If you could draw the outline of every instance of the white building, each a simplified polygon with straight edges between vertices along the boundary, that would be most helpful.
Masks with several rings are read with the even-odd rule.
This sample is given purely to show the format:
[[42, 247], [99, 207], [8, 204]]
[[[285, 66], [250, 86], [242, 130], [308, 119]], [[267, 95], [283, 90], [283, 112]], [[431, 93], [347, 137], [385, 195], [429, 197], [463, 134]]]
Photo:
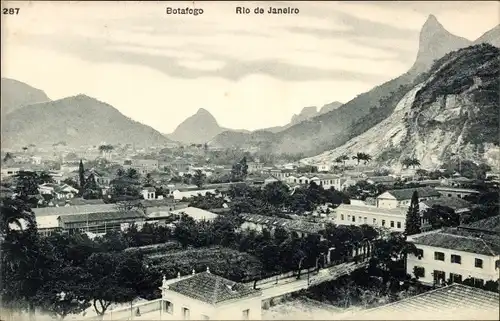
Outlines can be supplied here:
[[414, 235], [409, 237], [409, 241], [413, 242], [419, 250], [419, 256], [409, 255], [407, 259], [407, 274], [418, 276], [420, 281], [427, 284], [441, 283], [443, 281], [462, 281], [468, 278], [473, 278], [476, 283], [483, 284], [490, 280], [495, 281], [499, 280], [500, 266], [500, 215], [457, 228], [451, 228]]
[[162, 320], [262, 320], [261, 296], [262, 292], [213, 274], [207, 268], [207, 272], [195, 273], [182, 277], [179, 275], [177, 279], [167, 280], [164, 277], [161, 289], [162, 291]]
[[148, 188], [144, 188], [141, 192], [145, 200], [152, 200], [156, 199], [156, 189], [153, 187], [146, 187]]
[[313, 182], [325, 189], [330, 189], [328, 188], [333, 187], [337, 190], [341, 190], [341, 186], [342, 182], [341, 178], [337, 175], [327, 174], [309, 174], [305, 175], [291, 175], [285, 178], [286, 182], [291, 185], [307, 185]]
[[361, 205], [341, 204], [334, 210], [335, 216], [335, 224], [340, 225], [361, 225], [366, 224], [375, 227], [384, 227], [396, 232], [403, 232], [405, 228], [406, 218], [406, 209], [400, 208], [379, 208], [375, 206]]
[[184, 214], [192, 218], [196, 221], [203, 221], [201, 220], [211, 221], [218, 217], [218, 215], [214, 213], [198, 208], [194, 207], [193, 207], [185, 207], [187, 208], [183, 208], [171, 211], [170, 214], [181, 217]]
[[215, 188], [199, 189], [201, 188], [194, 187], [192, 188], [189, 187], [185, 188], [180, 188], [171, 190], [170, 195], [172, 195], [175, 200], [181, 200], [184, 198], [188, 198], [200, 195], [204, 196], [208, 193], [214, 194], [216, 195], [218, 194]]

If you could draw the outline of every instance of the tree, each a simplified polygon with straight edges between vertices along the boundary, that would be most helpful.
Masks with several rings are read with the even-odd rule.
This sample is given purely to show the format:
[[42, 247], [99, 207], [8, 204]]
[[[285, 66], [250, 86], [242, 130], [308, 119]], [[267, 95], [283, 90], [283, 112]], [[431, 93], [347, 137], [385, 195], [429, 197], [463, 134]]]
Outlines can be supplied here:
[[417, 234], [421, 232], [421, 218], [419, 208], [419, 203], [418, 192], [415, 190], [413, 193], [410, 205], [407, 213], [406, 218], [405, 235], [412, 235]]
[[460, 215], [456, 213], [453, 209], [445, 206], [438, 205], [434, 205], [423, 213], [423, 217], [430, 223], [433, 229], [439, 229], [445, 227], [454, 227], [460, 225]]
[[35, 195], [39, 194], [38, 189], [38, 176], [35, 172], [27, 171], [19, 171], [15, 176], [15, 192], [19, 194], [19, 196], [26, 199]]
[[7, 152], [4, 157], [3, 160], [3, 162], [7, 162], [14, 159], [13, 155], [9, 152]]
[[145, 177], [144, 178], [143, 183], [144, 187], [152, 187], [154, 184], [155, 183], [153, 178], [152, 177], [151, 173], [147, 173]]
[[202, 170], [197, 169], [199, 170], [195, 170], [195, 172], [192, 178], [193, 183], [199, 188], [201, 188], [203, 185], [206, 178], [206, 176], [202, 171]]
[[106, 155], [111, 152], [114, 148], [112, 145], [106, 144], [108, 145], [100, 145], [99, 148], [98, 148], [101, 153], [104, 159], [105, 157], [106, 159]]
[[82, 160], [80, 160], [79, 167], [79, 175], [80, 193], [83, 193], [85, 182], [85, 171], [84, 166]]

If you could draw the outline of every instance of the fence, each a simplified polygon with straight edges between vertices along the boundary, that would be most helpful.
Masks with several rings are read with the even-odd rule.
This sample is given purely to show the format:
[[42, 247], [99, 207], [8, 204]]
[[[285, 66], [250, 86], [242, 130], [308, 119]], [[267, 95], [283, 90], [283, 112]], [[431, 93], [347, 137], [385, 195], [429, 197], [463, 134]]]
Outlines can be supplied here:
[[109, 310], [102, 316], [93, 316], [84, 319], [86, 320], [133, 320], [136, 315], [138, 308], [141, 314], [157, 311], [161, 310], [162, 299], [157, 299], [150, 301], [134, 304], [130, 306], [126, 307], [121, 307], [117, 309], [113, 310]]

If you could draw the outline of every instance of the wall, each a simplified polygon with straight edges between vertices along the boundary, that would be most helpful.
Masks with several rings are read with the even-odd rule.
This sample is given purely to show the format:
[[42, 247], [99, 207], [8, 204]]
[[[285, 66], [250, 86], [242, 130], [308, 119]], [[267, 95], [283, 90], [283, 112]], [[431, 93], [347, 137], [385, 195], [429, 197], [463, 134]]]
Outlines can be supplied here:
[[[458, 274], [462, 275], [462, 281], [470, 276], [476, 278], [483, 279], [485, 282], [489, 280], [497, 280], [500, 270], [495, 268], [495, 261], [500, 259], [498, 255], [496, 257], [466, 252], [447, 249], [427, 246], [416, 244], [417, 248], [421, 249], [425, 252], [421, 259], [413, 255], [409, 255], [407, 259], [407, 273], [414, 275], [413, 271], [415, 266], [421, 267], [425, 268], [425, 276], [418, 279], [422, 282], [432, 284], [433, 282], [433, 271], [437, 270], [446, 272], [446, 281], [450, 277], [450, 273]], [[445, 253], [445, 261], [434, 260], [434, 252], [436, 251]], [[451, 254], [460, 255], [461, 257], [461, 264], [451, 263]], [[483, 259], [483, 268], [475, 268], [475, 258]]]
[[[388, 213], [386, 214], [381, 211], [380, 213], [371, 213], [367, 211], [360, 211], [337, 208], [335, 211], [335, 224], [342, 225], [359, 225], [366, 224], [372, 226], [381, 227], [383, 226], [393, 231], [403, 232], [405, 228], [406, 217], [402, 214], [398, 215]], [[352, 216], [355, 216], [355, 222], [352, 221]], [[385, 225], [381, 225], [383, 220], [385, 220]], [[391, 222], [394, 222], [394, 226], [391, 228]], [[398, 221], [400, 224], [398, 227]], [[374, 223], [374, 219], [376, 220]]]

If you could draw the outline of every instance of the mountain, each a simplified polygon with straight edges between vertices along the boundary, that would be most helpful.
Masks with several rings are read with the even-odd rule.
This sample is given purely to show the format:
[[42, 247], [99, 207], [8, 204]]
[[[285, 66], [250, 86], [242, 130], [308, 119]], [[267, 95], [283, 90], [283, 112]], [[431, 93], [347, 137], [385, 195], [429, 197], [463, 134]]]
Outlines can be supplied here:
[[343, 105], [343, 103], [336, 101], [333, 102], [325, 105], [319, 110], [318, 115], [324, 114], [334, 110], [338, 108]]
[[128, 143], [140, 146], [162, 145], [168, 143], [168, 139], [152, 128], [130, 119], [122, 114], [112, 106], [85, 95], [78, 95], [53, 101], [31, 105], [15, 110], [5, 116], [5, 121], [1, 129], [2, 147], [19, 147], [31, 144], [39, 146], [51, 146], [55, 143], [65, 141], [67, 146], [74, 147], [94, 145], [98, 145], [104, 142], [108, 144]]
[[[430, 15], [421, 30], [419, 38], [419, 48], [415, 62], [409, 71], [398, 77], [378, 86], [367, 92], [359, 95], [350, 101], [333, 110], [306, 120], [277, 133], [273, 135], [270, 142], [259, 142], [259, 146], [268, 146], [269, 150], [278, 153], [286, 153], [311, 155], [317, 155], [326, 150], [330, 150], [342, 145], [351, 139], [363, 133], [388, 117], [399, 102], [411, 87], [416, 78], [425, 70], [429, 69], [434, 61], [459, 48], [467, 46], [472, 43], [464, 38], [455, 36], [446, 31], [433, 15]], [[249, 142], [255, 143], [252, 139], [248, 139]]]
[[449, 52], [471, 45], [471, 41], [462, 37], [455, 36], [449, 32], [440, 24], [435, 16], [431, 14], [424, 24], [421, 30], [419, 40], [419, 48], [416, 60], [410, 71], [412, 73], [420, 73], [427, 70], [434, 61], [442, 57]]
[[185, 120], [170, 134], [166, 136], [175, 141], [188, 144], [195, 143], [204, 143], [211, 139], [218, 134], [225, 130], [221, 127], [220, 127], [217, 121], [211, 113], [202, 107], [196, 113]]
[[15, 110], [27, 105], [44, 102], [50, 101], [49, 97], [41, 90], [19, 81], [13, 79], [5, 78], [1, 78], [1, 107], [2, 115], [4, 115]]
[[313, 106], [315, 107], [304, 107], [299, 114], [294, 114], [292, 117], [291, 121], [291, 125], [294, 125], [299, 123], [305, 120], [313, 117], [317, 115], [317, 107]]
[[388, 117], [365, 132], [333, 150], [304, 160], [305, 163], [332, 162], [340, 155], [353, 155], [360, 151], [370, 154], [375, 162], [399, 167], [402, 159], [408, 157], [419, 159], [423, 168], [437, 168], [457, 154], [463, 159], [489, 163], [492, 167], [499, 168], [500, 150], [498, 141], [500, 122], [498, 110], [500, 79], [500, 49], [488, 44], [479, 44], [452, 52], [437, 61], [427, 73], [415, 81], [414, 86], [400, 99], [395, 108]]
[[497, 47], [500, 47], [500, 24], [497, 26], [483, 34], [483, 35], [476, 40], [475, 39], [474, 44], [476, 44], [487, 43]]

